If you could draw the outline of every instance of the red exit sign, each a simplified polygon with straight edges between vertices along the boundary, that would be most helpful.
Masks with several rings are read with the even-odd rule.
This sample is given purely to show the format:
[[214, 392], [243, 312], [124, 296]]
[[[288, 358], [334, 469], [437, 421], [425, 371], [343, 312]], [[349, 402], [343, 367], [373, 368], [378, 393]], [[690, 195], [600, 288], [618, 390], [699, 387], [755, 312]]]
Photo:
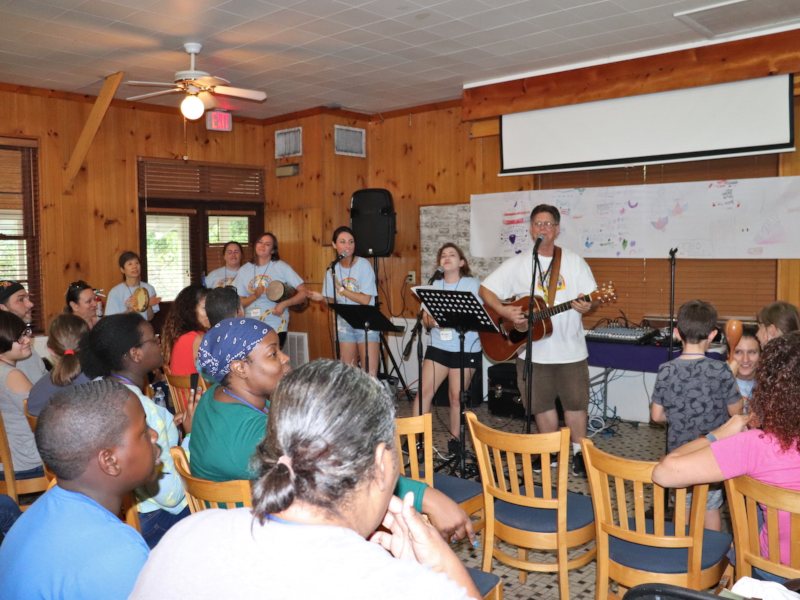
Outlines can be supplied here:
[[206, 126], [207, 130], [212, 131], [228, 132], [232, 131], [232, 114], [229, 112], [221, 110], [211, 110], [206, 112]]

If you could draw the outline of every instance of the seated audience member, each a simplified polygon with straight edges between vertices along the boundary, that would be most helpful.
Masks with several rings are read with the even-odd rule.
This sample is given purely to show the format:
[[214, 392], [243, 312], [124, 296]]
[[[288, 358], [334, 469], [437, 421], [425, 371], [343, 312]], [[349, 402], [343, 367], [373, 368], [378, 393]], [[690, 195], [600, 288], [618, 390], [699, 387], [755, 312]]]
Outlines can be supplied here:
[[16, 503], [12, 498], [4, 494], [0, 494], [0, 545], [10, 529], [19, 517], [21, 515], [21, 511]]
[[[704, 437], [694, 440], [674, 450], [662, 459], [653, 471], [654, 482], [666, 487], [684, 487], [696, 484], [717, 482], [743, 475], [747, 475], [767, 484], [800, 491], [800, 330], [775, 338], [764, 346], [756, 372], [756, 382], [750, 402], [751, 413], [747, 415], [736, 415]], [[781, 562], [789, 565], [789, 515], [782, 512], [779, 516], [779, 528], [782, 533], [780, 550]], [[762, 554], [766, 555], [767, 543], [766, 532], [763, 528], [761, 535]]]
[[34, 416], [38, 416], [55, 393], [68, 386], [86, 383], [90, 380], [82, 373], [78, 355], [78, 348], [80, 339], [89, 329], [87, 322], [76, 314], [61, 314], [52, 321], [49, 327], [47, 345], [54, 362], [52, 370], [33, 385], [28, 397], [28, 412]]
[[[156, 404], [142, 392], [141, 387], [148, 373], [162, 366], [162, 357], [159, 344], [151, 324], [136, 313], [123, 313], [104, 317], [80, 341], [80, 360], [83, 371], [88, 377], [107, 377], [123, 383], [139, 400], [144, 410], [149, 427], [155, 431], [160, 449], [160, 476], [146, 485], [136, 488], [142, 535], [151, 549], [172, 525], [189, 514], [183, 486], [169, 452], [170, 447], [179, 444], [178, 431], [172, 415], [167, 409]], [[192, 423], [191, 414], [195, 405], [191, 404], [183, 422], [185, 431], [190, 432]]]
[[784, 301], [776, 301], [762, 308], [757, 317], [758, 326], [757, 337], [763, 348], [768, 341], [787, 333], [794, 331], [800, 330], [800, 314], [794, 305]]
[[75, 314], [84, 320], [91, 329], [100, 318], [97, 312], [97, 301], [94, 288], [84, 281], [80, 280], [70, 284], [67, 291], [65, 301], [65, 313]]
[[[131, 599], [182, 598], [197, 600], [207, 598], [397, 598], [480, 598], [468, 574], [449, 546], [413, 509], [411, 497], [401, 500], [392, 494], [399, 474], [394, 446], [394, 408], [392, 399], [378, 381], [338, 361], [320, 360], [304, 365], [284, 378], [274, 395], [266, 438], [260, 443], [253, 461], [258, 474], [253, 489], [253, 508], [202, 511], [177, 525], [153, 552], [136, 583]], [[191, 578], [173, 576], [191, 571]], [[386, 531], [373, 534], [382, 523]]]
[[[254, 319], [240, 318], [223, 320], [205, 334], [198, 356], [198, 364], [202, 372], [218, 384], [207, 391], [198, 404], [192, 423], [192, 433], [189, 446], [191, 452], [190, 467], [193, 475], [207, 480], [218, 481], [255, 478], [256, 473], [251, 469], [250, 461], [259, 442], [263, 439], [268, 419], [270, 398], [281, 380], [290, 370], [289, 358], [280, 351], [278, 335], [272, 328]], [[426, 513], [444, 536], [460, 539], [467, 535], [474, 537], [471, 523], [463, 510], [442, 493], [419, 482], [401, 477], [398, 486], [399, 497], [409, 490], [414, 492], [417, 510]]]
[[241, 299], [233, 286], [224, 286], [210, 289], [206, 297], [206, 313], [209, 323], [209, 329], [224, 319], [239, 317], [244, 316], [244, 311], [241, 303]]
[[749, 411], [749, 400], [752, 396], [752, 393], [755, 381], [755, 372], [760, 356], [761, 350], [761, 346], [755, 331], [749, 328], [744, 328], [741, 337], [734, 350], [733, 355], [733, 359], [728, 363], [736, 379], [738, 389], [745, 401], [744, 405], [745, 413]]
[[[32, 311], [35, 306], [26, 290], [19, 282], [11, 280], [0, 280], [0, 311], [5, 311], [13, 314], [23, 320], [26, 325], [30, 326], [33, 321]], [[22, 371], [31, 383], [36, 383], [46, 372], [46, 368], [42, 359], [33, 349], [31, 354], [28, 358], [17, 362], [17, 368]]]
[[16, 365], [30, 357], [32, 352], [32, 344], [31, 331], [21, 319], [11, 312], [0, 312], [0, 409], [4, 423], [15, 474], [18, 479], [25, 479], [43, 476], [44, 472], [41, 458], [37, 449], [34, 437], [24, 413], [23, 401], [28, 397], [31, 388], [31, 383], [22, 371]]
[[178, 375], [189, 375], [197, 373], [195, 362], [198, 349], [203, 336], [209, 325], [205, 307], [208, 290], [200, 285], [190, 285], [180, 291], [171, 306], [162, 329], [161, 336], [162, 354], [171, 374]]
[[156, 477], [159, 451], [155, 443], [155, 433], [148, 427], [142, 407], [134, 395], [118, 382], [102, 380], [68, 388], [57, 394], [39, 417], [37, 442], [46, 463], [56, 476], [58, 484], [44, 494], [17, 520], [0, 548], [0, 596], [5, 600], [20, 600], [34, 598], [58, 600], [123, 600], [127, 598], [148, 555], [148, 548], [140, 534], [119, 519], [123, 497], [136, 487], [145, 485]]
[[[651, 417], [654, 422], [668, 424], [667, 437], [667, 448], [668, 452], [687, 442], [702, 436], [724, 423], [730, 416], [741, 412], [743, 402], [732, 373], [726, 363], [709, 358], [705, 354], [716, 333], [717, 312], [711, 304], [700, 300], [692, 300], [682, 305], [678, 312], [676, 334], [684, 346], [680, 356], [660, 366], [652, 396]], [[708, 529], [721, 530], [720, 508], [723, 501], [722, 490], [719, 485], [709, 490], [706, 510], [705, 525]]]

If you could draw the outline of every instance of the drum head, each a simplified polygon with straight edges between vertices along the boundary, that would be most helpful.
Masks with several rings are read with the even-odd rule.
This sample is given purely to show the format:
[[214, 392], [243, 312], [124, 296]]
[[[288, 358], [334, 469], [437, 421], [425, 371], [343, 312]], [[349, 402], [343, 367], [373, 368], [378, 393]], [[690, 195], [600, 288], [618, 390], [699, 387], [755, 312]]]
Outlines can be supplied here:
[[279, 302], [283, 299], [285, 288], [283, 282], [276, 280], [272, 280], [268, 285], [265, 292], [268, 299], [273, 302]]
[[144, 287], [140, 287], [133, 291], [132, 295], [133, 301], [133, 307], [134, 311], [138, 312], [142, 312], [146, 311], [149, 304], [150, 297], [148, 291]]

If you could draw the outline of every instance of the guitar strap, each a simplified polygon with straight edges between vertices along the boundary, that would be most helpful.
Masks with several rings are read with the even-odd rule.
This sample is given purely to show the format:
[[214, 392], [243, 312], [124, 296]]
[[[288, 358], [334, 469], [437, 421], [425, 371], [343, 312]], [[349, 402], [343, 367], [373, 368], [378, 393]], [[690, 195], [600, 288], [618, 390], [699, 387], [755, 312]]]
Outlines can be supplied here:
[[547, 303], [550, 307], [554, 306], [559, 276], [562, 252], [560, 247], [555, 246], [550, 272], [547, 295]]

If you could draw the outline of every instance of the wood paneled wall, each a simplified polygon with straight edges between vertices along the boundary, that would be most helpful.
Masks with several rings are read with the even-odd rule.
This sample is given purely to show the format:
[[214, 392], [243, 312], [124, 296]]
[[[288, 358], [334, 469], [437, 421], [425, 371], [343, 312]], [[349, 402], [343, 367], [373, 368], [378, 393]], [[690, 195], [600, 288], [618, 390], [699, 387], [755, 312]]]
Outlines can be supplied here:
[[188, 123], [185, 130], [178, 113], [135, 109], [126, 103], [116, 103], [110, 107], [70, 193], [64, 193], [63, 170], [91, 109], [91, 101], [56, 93], [16, 91], [5, 85], [0, 91], [0, 135], [38, 138], [39, 144], [43, 297], [34, 300], [44, 305], [45, 322], [49, 322], [63, 307], [65, 289], [70, 281], [82, 278], [107, 291], [121, 279], [116, 260], [122, 250], [139, 250], [136, 163], [138, 156], [177, 158], [185, 156], [197, 160], [255, 165], [262, 164], [264, 155], [264, 127], [259, 124], [237, 122], [233, 134], [207, 133], [202, 123]]

